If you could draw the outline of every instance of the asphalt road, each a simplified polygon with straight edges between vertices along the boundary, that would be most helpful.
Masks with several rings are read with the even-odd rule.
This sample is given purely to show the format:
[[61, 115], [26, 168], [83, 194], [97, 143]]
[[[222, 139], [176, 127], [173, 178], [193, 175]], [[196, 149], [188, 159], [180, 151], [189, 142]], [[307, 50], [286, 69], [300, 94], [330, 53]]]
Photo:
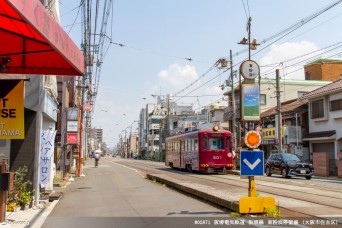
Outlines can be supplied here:
[[166, 187], [161, 184], [146, 180], [142, 174], [134, 170], [112, 162], [101, 159], [99, 166], [96, 169], [89, 160], [84, 170], [85, 177], [80, 178], [76, 178], [74, 182], [67, 187], [61, 199], [49, 215], [42, 226], [47, 228], [56, 227], [148, 227], [188, 227], [198, 222], [205, 223], [207, 218], [213, 217], [222, 218], [228, 218], [230, 213], [209, 204], [180, 193], [175, 190]]

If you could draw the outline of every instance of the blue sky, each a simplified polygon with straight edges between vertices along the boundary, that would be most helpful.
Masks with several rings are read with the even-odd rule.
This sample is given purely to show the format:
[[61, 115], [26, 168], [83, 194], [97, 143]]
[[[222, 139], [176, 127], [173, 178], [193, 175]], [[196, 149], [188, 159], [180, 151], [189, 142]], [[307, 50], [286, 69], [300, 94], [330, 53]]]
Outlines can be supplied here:
[[[275, 78], [275, 64], [271, 69], [265, 65], [283, 62], [281, 73], [287, 77], [297, 79], [304, 79], [303, 66], [310, 55], [305, 56], [301, 64], [298, 59], [291, 61], [285, 61], [309, 53], [317, 55], [316, 51], [342, 41], [342, 3], [324, 13], [268, 47], [276, 39], [266, 42], [262, 41], [272, 36], [329, 5], [337, 0], [288, 0], [284, 1], [264, 0], [151, 0], [114, 0], [113, 23], [108, 23], [107, 35], [111, 36], [113, 42], [123, 44], [123, 47], [113, 44], [109, 47], [102, 66], [99, 87], [92, 124], [95, 127], [104, 129], [104, 139], [108, 145], [113, 146], [118, 142], [119, 134], [139, 118], [139, 111], [148, 103], [152, 103], [156, 101], [150, 94], [164, 95], [177, 93], [189, 85], [195, 84], [179, 95], [193, 96], [180, 99], [176, 97], [177, 103], [184, 104], [193, 104], [196, 111], [201, 107], [220, 100], [223, 92], [219, 86], [227, 79], [229, 73], [212, 66], [217, 60], [224, 57], [229, 59], [229, 50], [232, 49], [234, 57], [233, 61], [236, 65], [248, 57], [248, 52], [243, 52], [247, 46], [236, 44], [247, 34], [246, 27], [248, 15], [252, 17], [251, 38], [256, 37], [261, 44], [252, 54], [258, 53], [251, 58], [260, 64], [263, 77]], [[77, 10], [67, 13], [72, 9], [79, 5], [79, 1], [60, 0], [61, 22], [67, 32], [76, 16]], [[69, 35], [79, 47], [81, 42], [81, 16], [80, 12]], [[337, 48], [324, 54], [324, 56], [341, 57], [342, 48]], [[220, 105], [227, 105], [221, 99]], [[138, 124], [133, 124], [133, 132]], [[192, 61], [185, 60], [190, 57]], [[238, 70], [238, 65], [233, 68]]]

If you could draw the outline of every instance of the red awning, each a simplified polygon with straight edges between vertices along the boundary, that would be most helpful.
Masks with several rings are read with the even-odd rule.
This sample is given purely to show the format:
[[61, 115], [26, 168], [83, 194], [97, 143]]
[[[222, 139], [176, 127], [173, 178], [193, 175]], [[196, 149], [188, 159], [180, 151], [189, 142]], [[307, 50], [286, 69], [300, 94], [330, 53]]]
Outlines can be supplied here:
[[[84, 75], [84, 58], [83, 54], [62, 28], [49, 14], [39, 0], [1, 0], [0, 7], [0, 73], [13, 74], [37, 74], [60, 75], [68, 75], [77, 76]], [[4, 68], [7, 62], [8, 62], [6, 71]]]

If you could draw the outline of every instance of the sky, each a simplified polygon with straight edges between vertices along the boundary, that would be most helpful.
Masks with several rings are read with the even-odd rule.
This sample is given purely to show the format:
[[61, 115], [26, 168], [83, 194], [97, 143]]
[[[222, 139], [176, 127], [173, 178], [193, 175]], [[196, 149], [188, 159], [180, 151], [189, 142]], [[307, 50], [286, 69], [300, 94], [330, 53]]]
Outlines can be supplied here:
[[[104, 140], [108, 146], [113, 147], [118, 143], [120, 134], [124, 135], [125, 129], [128, 136], [131, 130], [136, 132], [140, 111], [148, 103], [156, 103], [156, 97], [151, 95], [159, 95], [163, 98], [172, 93], [174, 101], [181, 105], [193, 105], [193, 110], [198, 111], [203, 107], [217, 102], [224, 107], [228, 103], [223, 98], [221, 85], [230, 77], [229, 72], [214, 64], [221, 58], [229, 59], [230, 49], [233, 54], [233, 69], [237, 71], [242, 61], [248, 59], [248, 47], [237, 43], [244, 37], [248, 36], [247, 27], [248, 18], [251, 17], [251, 40], [256, 37], [258, 45], [256, 50], [251, 50], [251, 59], [259, 64], [262, 78], [275, 78], [275, 71], [278, 66], [282, 77], [304, 80], [303, 65], [315, 58], [322, 56], [337, 58], [342, 58], [342, 29], [342, 3], [326, 11], [309, 21], [306, 19], [338, 0], [288, 0], [284, 1], [264, 0], [121, 0], [115, 0], [107, 28], [107, 34], [112, 40], [102, 64], [92, 122], [92, 127], [103, 129]], [[81, 13], [76, 10], [80, 0], [60, 0], [61, 25], [79, 47], [82, 40]], [[302, 21], [303, 25], [291, 32], [291, 27]], [[284, 32], [275, 38], [270, 39], [281, 32]], [[74, 26], [70, 26], [75, 21]]]

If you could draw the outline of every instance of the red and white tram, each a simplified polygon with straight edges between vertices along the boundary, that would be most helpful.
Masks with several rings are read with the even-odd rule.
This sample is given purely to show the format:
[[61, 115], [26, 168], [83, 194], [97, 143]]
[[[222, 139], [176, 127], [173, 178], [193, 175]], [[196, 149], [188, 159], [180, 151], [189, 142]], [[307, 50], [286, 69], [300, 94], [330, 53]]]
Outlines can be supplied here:
[[166, 138], [166, 150], [165, 165], [174, 168], [186, 169], [189, 171], [196, 171], [206, 173], [223, 173], [233, 168], [232, 136], [231, 131], [219, 130], [216, 125], [212, 130], [200, 130], [173, 136]]

